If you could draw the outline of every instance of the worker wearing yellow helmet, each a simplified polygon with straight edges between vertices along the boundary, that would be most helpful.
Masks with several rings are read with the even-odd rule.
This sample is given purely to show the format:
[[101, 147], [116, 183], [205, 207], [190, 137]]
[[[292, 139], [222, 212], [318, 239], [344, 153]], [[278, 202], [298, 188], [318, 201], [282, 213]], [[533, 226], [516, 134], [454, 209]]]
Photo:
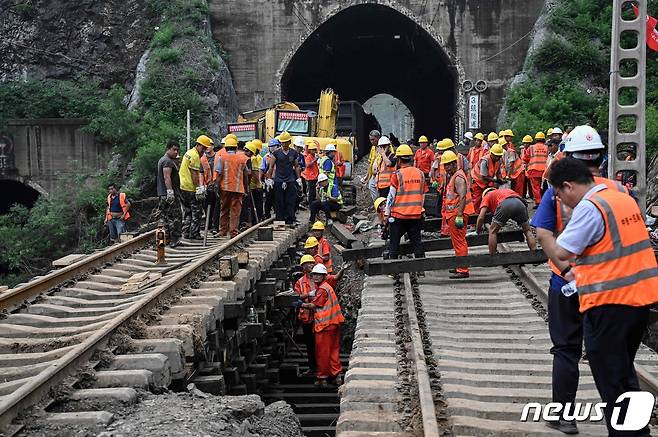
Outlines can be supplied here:
[[[442, 212], [443, 196], [444, 190], [448, 181], [446, 172], [444, 166], [440, 164], [442, 155], [449, 151], [454, 153], [457, 157], [457, 168], [468, 174], [470, 168], [470, 164], [467, 157], [458, 152], [457, 152], [455, 144], [451, 138], [445, 138], [438, 142], [437, 149], [438, 150], [431, 174], [432, 188], [436, 190], [438, 194], [437, 199], [437, 212]], [[444, 220], [442, 223], [441, 232], [442, 235], [447, 235], [449, 231], [447, 224]]]
[[379, 222], [381, 229], [381, 237], [384, 241], [388, 240], [388, 222], [385, 215], [385, 208], [387, 199], [383, 197], [377, 197], [374, 202], [374, 209], [378, 216]]
[[[468, 247], [466, 239], [466, 228], [469, 216], [474, 214], [475, 210], [471, 193], [467, 174], [463, 170], [458, 168], [458, 156], [452, 151], [446, 151], [442, 156], [441, 160], [442, 164], [445, 169], [448, 182], [444, 194], [443, 208], [442, 215], [443, 221], [448, 223], [448, 231], [456, 256], [468, 256]], [[468, 267], [459, 267], [452, 271], [451, 279], [460, 279], [469, 277], [469, 271]]]
[[236, 138], [227, 135], [224, 147], [218, 153], [220, 159], [216, 159], [215, 168], [217, 175], [217, 184], [219, 189], [220, 201], [219, 236], [224, 237], [228, 236], [234, 237], [238, 234], [243, 201], [249, 190], [251, 160], [246, 154], [238, 150], [238, 142]]
[[305, 189], [308, 206], [316, 200], [317, 190], [317, 180], [320, 172], [319, 167], [319, 162], [320, 158], [318, 154], [318, 148], [319, 144], [317, 140], [311, 139], [307, 139], [305, 143], [306, 147], [303, 153], [305, 167], [300, 174], [304, 182], [305, 180]]
[[201, 164], [201, 157], [206, 149], [212, 147], [211, 138], [205, 135], [200, 135], [196, 140], [194, 147], [187, 151], [182, 158], [179, 170], [179, 174], [181, 194], [181, 203], [183, 211], [183, 220], [182, 231], [183, 237], [187, 237], [191, 239], [202, 239], [200, 232], [200, 227], [202, 211], [206, 196], [206, 187], [204, 184], [203, 172]]
[[[253, 140], [246, 143], [244, 149], [244, 153], [249, 159], [251, 168], [250, 169], [249, 183], [250, 195], [245, 199], [250, 218], [250, 223], [257, 223], [264, 219], [263, 204], [263, 189], [260, 175], [263, 158], [259, 153], [258, 143], [261, 141]], [[253, 205], [251, 200], [253, 197]]]
[[471, 171], [471, 175], [474, 182], [472, 186], [473, 195], [473, 199], [475, 210], [479, 210], [483, 192], [486, 188], [504, 184], [502, 172], [502, 159], [504, 152], [503, 146], [497, 144], [498, 136], [494, 131], [488, 135], [487, 139], [492, 145], [488, 153], [482, 156], [479, 162], [475, 165]]
[[543, 176], [547, 167], [548, 152], [548, 148], [545, 143], [545, 135], [542, 131], [535, 134], [535, 143], [526, 148], [523, 159], [526, 164], [526, 173], [530, 181], [533, 199], [535, 203], [534, 208], [536, 209], [541, 201], [542, 192], [541, 188]]
[[483, 146], [484, 136], [481, 132], [475, 133], [475, 135], [467, 154], [467, 160], [469, 164], [469, 170], [479, 163], [481, 157], [483, 156], [484, 150]]
[[521, 196], [523, 196], [523, 192], [525, 189], [525, 170], [522, 156], [517, 151], [512, 141], [514, 134], [510, 128], [503, 131], [503, 146], [505, 150], [502, 161], [502, 172], [503, 178], [510, 181], [511, 185], [511, 189]]
[[424, 252], [421, 237], [424, 198], [424, 194], [427, 190], [424, 174], [421, 170], [413, 166], [413, 151], [407, 144], [401, 144], [396, 151], [396, 157], [399, 167], [391, 176], [390, 187], [386, 202], [385, 215], [389, 220], [390, 241], [389, 252], [390, 259], [396, 259], [399, 253], [399, 246], [402, 236], [406, 234], [412, 246], [415, 257], [424, 257]]
[[282, 146], [272, 153], [267, 163], [268, 167], [265, 177], [265, 183], [267, 188], [274, 191], [274, 207], [276, 219], [280, 221], [285, 221], [287, 225], [293, 226], [296, 220], [296, 211], [298, 192], [303, 191], [299, 154], [294, 148], [290, 148], [292, 137], [286, 130], [278, 136], [278, 141]]
[[428, 146], [429, 142], [428, 138], [423, 134], [418, 140], [420, 147], [416, 152], [414, 156], [414, 166], [420, 169], [424, 174], [427, 180], [430, 175], [431, 168], [435, 158], [434, 152]]
[[330, 244], [327, 239], [323, 236], [325, 229], [324, 223], [320, 221], [313, 222], [311, 229], [310, 234], [317, 239], [319, 246], [318, 253], [322, 259], [322, 263], [326, 266], [328, 273], [333, 273], [333, 264], [331, 252], [331, 248]]

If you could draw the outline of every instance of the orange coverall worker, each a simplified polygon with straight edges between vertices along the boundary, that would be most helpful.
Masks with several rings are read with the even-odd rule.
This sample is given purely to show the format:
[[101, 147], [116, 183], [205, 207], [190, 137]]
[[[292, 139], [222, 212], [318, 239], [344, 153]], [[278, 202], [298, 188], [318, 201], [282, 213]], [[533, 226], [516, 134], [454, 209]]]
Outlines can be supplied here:
[[506, 144], [504, 154], [502, 159], [503, 161], [503, 177], [511, 181], [511, 189], [513, 190], [523, 198], [523, 193], [525, 186], [525, 177], [524, 164], [522, 158], [516, 151], [514, 144], [510, 142]]
[[538, 140], [537, 142], [526, 149], [525, 151], [523, 160], [527, 163], [527, 174], [530, 180], [534, 202], [536, 206], [540, 204], [541, 200], [541, 187], [542, 177], [546, 168], [546, 164], [548, 156], [548, 148], [542, 140]]
[[218, 152], [219, 158], [216, 165], [217, 177], [220, 193], [220, 226], [219, 230], [220, 236], [225, 236], [229, 234], [233, 237], [240, 233], [238, 229], [243, 199], [247, 191], [249, 176], [249, 168], [251, 160], [243, 153], [231, 147], [222, 149]]
[[336, 378], [342, 371], [342, 365], [340, 359], [340, 326], [345, 321], [336, 295], [333, 289], [325, 280], [316, 290], [316, 297], [310, 302], [315, 306], [314, 315], [315, 350], [316, 354], [317, 371], [316, 375], [318, 379]]
[[[448, 223], [451, 240], [456, 256], [468, 256], [468, 246], [466, 240], [466, 232], [469, 216], [475, 213], [471, 192], [468, 189], [468, 185], [467, 176], [462, 169], [458, 169], [451, 176], [445, 191], [443, 220]], [[463, 196], [457, 192], [455, 185], [458, 178], [462, 179], [465, 187], [465, 195]], [[457, 227], [456, 220], [460, 213], [459, 206], [463, 198], [464, 202], [463, 209], [461, 216], [463, 220], [461, 228]], [[469, 274], [469, 267], [460, 267], [455, 270], [459, 274]]]
[[[486, 188], [494, 186], [494, 183], [484, 179], [483, 175], [493, 179], [500, 178], [501, 174], [501, 160], [494, 161], [490, 153], [487, 152], [471, 170], [471, 175], [473, 179], [472, 190], [472, 196], [475, 210], [479, 210], [483, 192]], [[483, 168], [486, 169], [486, 174], [481, 173]]]

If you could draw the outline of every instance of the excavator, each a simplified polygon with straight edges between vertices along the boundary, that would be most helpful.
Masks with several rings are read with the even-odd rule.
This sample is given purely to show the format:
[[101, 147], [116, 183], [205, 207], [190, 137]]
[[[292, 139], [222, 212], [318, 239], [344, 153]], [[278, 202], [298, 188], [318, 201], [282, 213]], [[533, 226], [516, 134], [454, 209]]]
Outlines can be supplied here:
[[342, 188], [343, 198], [348, 205], [356, 203], [356, 191], [351, 181], [357, 146], [357, 136], [347, 137], [338, 136], [336, 128], [339, 104], [338, 96], [331, 88], [321, 91], [317, 111], [311, 110], [302, 110], [293, 102], [282, 102], [270, 107], [242, 113], [238, 116], [237, 122], [228, 124], [228, 131], [235, 134], [239, 141], [249, 141], [256, 138], [261, 140], [265, 144], [283, 131], [287, 131], [293, 136], [300, 136], [306, 141], [314, 141], [321, 153], [328, 144], [334, 144], [343, 157], [346, 170]]

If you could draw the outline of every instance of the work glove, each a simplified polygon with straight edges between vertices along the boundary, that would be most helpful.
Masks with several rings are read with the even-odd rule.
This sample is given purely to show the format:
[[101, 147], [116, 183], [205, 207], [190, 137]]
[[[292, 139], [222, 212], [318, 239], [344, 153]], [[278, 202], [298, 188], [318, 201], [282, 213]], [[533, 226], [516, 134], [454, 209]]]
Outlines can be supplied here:
[[201, 201], [205, 200], [206, 194], [206, 187], [203, 185], [196, 187], [195, 197], [197, 201]]
[[464, 228], [464, 221], [462, 216], [457, 216], [455, 219], [455, 225], [457, 229], [461, 229]]
[[301, 178], [297, 178], [296, 181], [299, 188], [301, 191], [303, 188], [302, 180]]
[[284, 190], [284, 192], [287, 188], [287, 182], [283, 182], [282, 185], [282, 190]]
[[269, 191], [274, 187], [274, 183], [273, 179], [265, 179], [265, 184], [267, 191]]
[[439, 186], [438, 181], [433, 181], [431, 187], [436, 190], [438, 187]]
[[167, 202], [171, 204], [175, 201], [174, 189], [168, 189], [167, 191], [166, 198]]

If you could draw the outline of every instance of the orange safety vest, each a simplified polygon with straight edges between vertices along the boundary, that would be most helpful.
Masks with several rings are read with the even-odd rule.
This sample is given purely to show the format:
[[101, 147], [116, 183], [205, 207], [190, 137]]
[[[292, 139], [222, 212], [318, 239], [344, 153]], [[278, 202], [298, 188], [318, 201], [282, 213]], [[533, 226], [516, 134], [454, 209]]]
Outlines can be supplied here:
[[322, 237], [318, 240], [319, 244], [318, 249], [318, 253], [321, 259], [325, 252], [330, 254], [329, 260], [325, 262], [324, 259], [322, 262], [327, 269], [328, 273], [333, 273], [333, 261], [331, 257], [331, 252], [330, 245], [327, 239]]
[[305, 165], [305, 169], [301, 172], [301, 176], [307, 181], [313, 180], [317, 180], [319, 175], [319, 170], [318, 161], [311, 163], [317, 156], [308, 152], [304, 152]]
[[596, 243], [587, 247], [583, 253], [576, 257], [574, 269], [579, 296], [580, 312], [583, 313], [591, 308], [604, 305], [615, 304], [639, 307], [649, 305], [658, 302], [658, 268], [642, 215], [634, 199], [615, 190], [605, 189], [589, 196], [586, 200], [592, 202], [600, 211], [604, 219], [605, 229], [603, 237]]
[[471, 193], [465, 172], [462, 170], [457, 170], [451, 177], [446, 190], [443, 201], [443, 214], [446, 220], [450, 218], [458, 215], [458, 207], [461, 199], [459, 194], [455, 190], [455, 182], [457, 178], [462, 178], [466, 184], [466, 195], [463, 213], [465, 215], [473, 215], [475, 211]]
[[385, 166], [383, 159], [380, 160], [378, 175], [377, 173], [377, 189], [384, 189], [390, 186], [391, 175], [395, 172], [396, 168], [395, 166]]
[[[438, 178], [436, 179], [438, 183], [437, 192], [441, 192], [445, 187], [446, 182], [447, 184], [447, 176], [444, 165], [439, 164], [438, 171]], [[469, 160], [461, 154], [461, 153], [457, 152], [457, 169], [462, 171], [465, 167], [465, 163]], [[469, 191], [470, 189], [470, 181], [466, 181], [469, 183]], [[439, 157], [439, 163], [440, 161], [440, 155]]]
[[404, 219], [420, 219], [424, 211], [423, 205], [424, 201], [425, 185], [425, 180], [423, 172], [418, 168], [409, 166], [400, 169], [395, 172], [397, 179], [397, 184], [393, 185], [396, 190], [395, 198], [391, 210], [391, 216], [395, 218]]
[[325, 281], [318, 287], [327, 293], [328, 300], [323, 307], [315, 309], [314, 318], [314, 326], [313, 328], [314, 332], [320, 332], [332, 325], [341, 325], [345, 320], [338, 302], [338, 299], [332, 287]]
[[471, 173], [473, 180], [478, 186], [482, 188], [486, 188], [494, 184], [485, 180], [481, 174], [480, 169], [480, 165], [481, 161], [486, 160], [487, 164], [487, 176], [493, 178], [500, 172], [501, 164], [501, 160], [494, 162], [492, 158], [490, 153], [485, 154], [477, 164], [472, 168]]
[[527, 169], [528, 172], [535, 170], [536, 171], [542, 173], [546, 170], [546, 164], [548, 156], [548, 147], [543, 143], [539, 142], [530, 146], [529, 151], [529, 159]]
[[477, 148], [475, 147], [471, 147], [468, 152], [467, 157], [471, 168], [474, 168], [480, 160], [482, 156], [482, 152], [484, 151], [482, 144], [481, 146]]
[[[121, 192], [117, 195], [119, 195], [119, 200], [124, 216], [124, 221], [128, 220], [131, 217], [127, 209], [126, 194]], [[108, 194], [107, 201], [108, 206], [106, 212], [106, 219], [109, 220], [113, 219], [110, 209], [112, 197]]]
[[247, 161], [249, 159], [244, 153], [237, 151], [234, 154], [230, 153], [225, 149], [221, 149], [218, 153], [219, 157], [222, 161], [222, 166], [221, 177], [219, 181], [219, 187], [221, 191], [239, 193], [245, 193], [244, 178], [243, 176]]
[[504, 162], [503, 169], [503, 176], [510, 179], [516, 179], [524, 170], [523, 162], [519, 155], [516, 151], [512, 143], [508, 143], [508, 147], [503, 158]]
[[[557, 238], [562, 232], [568, 223], [571, 217], [572, 209], [567, 206], [555, 195], [555, 207], [557, 213], [556, 218], [556, 225], [554, 235]], [[597, 176], [595, 176], [594, 179], [595, 184], [605, 184], [609, 189], [628, 194], [628, 190], [619, 183], [613, 180]], [[552, 272], [561, 277], [561, 272], [553, 262], [549, 258], [548, 263]]]
[[200, 159], [200, 162], [203, 169], [204, 185], [208, 185], [212, 182], [214, 182], [216, 178], [216, 174], [214, 170], [210, 165], [207, 157], [204, 152]]
[[[316, 290], [315, 284], [312, 281], [305, 273], [294, 285], [294, 289], [300, 296], [303, 295], [309, 294], [315, 290]], [[305, 324], [309, 324], [312, 323], [314, 318], [312, 310], [304, 308], [300, 308], [298, 313], [298, 317], [301, 322]]]

